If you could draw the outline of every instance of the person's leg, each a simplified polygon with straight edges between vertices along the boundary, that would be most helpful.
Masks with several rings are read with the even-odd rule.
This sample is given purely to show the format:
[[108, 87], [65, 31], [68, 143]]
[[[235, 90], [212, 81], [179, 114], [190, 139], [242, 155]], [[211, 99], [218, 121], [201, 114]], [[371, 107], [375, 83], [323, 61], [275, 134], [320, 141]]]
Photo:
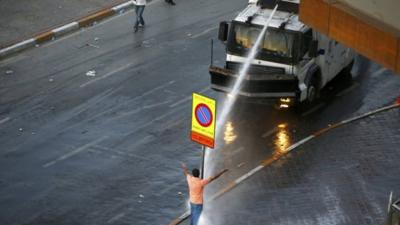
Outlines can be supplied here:
[[196, 225], [198, 224], [203, 208], [203, 205], [202, 204], [198, 206], [198, 215], [196, 223]]
[[139, 16], [139, 6], [135, 6], [136, 20], [134, 27], [135, 31], [137, 31], [139, 23], [139, 19], [140, 21]]
[[143, 13], [145, 8], [144, 4], [143, 6], [140, 6], [139, 13], [139, 19], [140, 25], [141, 23], [144, 27], [145, 23], [143, 17]]
[[195, 213], [196, 208], [195, 210], [195, 205], [192, 203], [190, 203], [190, 225], [194, 225], [194, 221], [195, 215], [196, 211]]
[[197, 225], [202, 211], [203, 205], [193, 204], [191, 202], [191, 225]]

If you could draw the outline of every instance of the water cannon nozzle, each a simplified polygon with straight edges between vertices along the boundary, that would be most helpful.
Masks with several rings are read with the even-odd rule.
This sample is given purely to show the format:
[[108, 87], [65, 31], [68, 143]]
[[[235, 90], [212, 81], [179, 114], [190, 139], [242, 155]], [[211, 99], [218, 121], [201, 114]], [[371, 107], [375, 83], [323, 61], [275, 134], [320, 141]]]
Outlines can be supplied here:
[[253, 20], [253, 16], [249, 16], [246, 21], [247, 24], [251, 24], [252, 20]]

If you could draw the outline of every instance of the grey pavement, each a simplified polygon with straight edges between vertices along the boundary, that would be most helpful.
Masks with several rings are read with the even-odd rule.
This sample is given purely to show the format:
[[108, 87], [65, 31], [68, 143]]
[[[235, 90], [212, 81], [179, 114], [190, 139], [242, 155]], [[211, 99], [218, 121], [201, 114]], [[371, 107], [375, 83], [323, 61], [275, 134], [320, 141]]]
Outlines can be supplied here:
[[87, 0], [83, 1], [77, 0], [42, 0], [28, 1], [0, 0], [0, 48], [9, 45], [16, 41], [20, 41], [24, 39], [30, 38], [36, 34], [67, 23], [84, 16], [94, 11], [119, 3], [125, 2], [127, 0]]
[[[400, 171], [398, 167], [400, 136], [399, 109], [394, 109], [334, 130], [302, 146], [279, 161], [250, 178], [237, 187], [220, 198], [208, 204], [205, 208], [204, 218], [205, 224], [278, 224], [282, 225], [297, 224], [360, 224], [371, 225], [382, 224], [385, 220], [389, 195], [391, 191], [399, 192], [400, 179], [398, 175]], [[227, 167], [231, 168], [239, 164], [238, 159], [242, 160], [246, 156], [237, 152], [233, 157], [233, 162]], [[292, 133], [282, 129], [274, 135], [278, 142], [280, 138], [290, 137]], [[207, 190], [212, 193], [216, 190]], [[231, 180], [236, 176], [232, 175]]]
[[[187, 209], [187, 188], [178, 161], [184, 161], [191, 167], [199, 166], [201, 157], [200, 147], [189, 140], [191, 97], [192, 92], [197, 92], [216, 98], [219, 104], [225, 97], [209, 89], [210, 38], [216, 38], [218, 21], [229, 20], [247, 4], [240, 0], [186, 0], [178, 3], [177, 7], [167, 7], [163, 1], [154, 1], [145, 11], [146, 28], [133, 33], [133, 12], [114, 17], [95, 26], [4, 60], [0, 64], [0, 224], [14, 225], [25, 224], [86, 224], [115, 224], [156, 225], [167, 224]], [[367, 220], [378, 223], [382, 218], [389, 189], [400, 186], [399, 180], [390, 177], [399, 170], [392, 166], [398, 153], [385, 150], [380, 157], [381, 147], [398, 146], [398, 116], [398, 110], [374, 117], [364, 125], [356, 124], [343, 128], [312, 142], [271, 169], [266, 169], [216, 201], [205, 206], [205, 217], [212, 220], [208, 224], [276, 224], [343, 224], [368, 224]], [[210, 174], [223, 167], [229, 168], [230, 172], [206, 189], [206, 198], [234, 179], [243, 174], [276, 151], [329, 124], [393, 102], [399, 94], [400, 78], [360, 56], [353, 71], [355, 82], [346, 87], [337, 80], [328, 87], [321, 102], [322, 106], [310, 113], [302, 114], [275, 110], [270, 101], [242, 99], [236, 103], [229, 122], [230, 130], [207, 159], [206, 173]], [[224, 59], [224, 46], [216, 41], [214, 63], [222, 65]], [[358, 223], [359, 209], [349, 210], [356, 201], [370, 213]], [[366, 169], [366, 163], [375, 169], [372, 180], [360, 168]], [[355, 150], [347, 150], [342, 146], [335, 152], [334, 146], [341, 141]], [[391, 169], [386, 177], [379, 156]], [[376, 143], [367, 148], [367, 155], [357, 153], [368, 143]], [[362, 138], [365, 133], [380, 140], [373, 142]], [[85, 75], [90, 70], [96, 71], [95, 77]], [[394, 136], [385, 140], [381, 134]], [[279, 124], [285, 124], [281, 130], [277, 128]], [[371, 188], [375, 181], [380, 182]]]
[[[171, 8], [162, 1], [154, 1], [145, 11], [146, 28], [133, 34], [134, 12], [114, 17], [95, 26], [4, 60], [0, 62], [0, 198], [0, 224], [137, 224], [166, 224], [185, 208], [186, 188], [179, 161], [184, 161], [191, 166], [199, 165], [200, 147], [189, 140], [190, 108], [190, 97], [193, 91], [216, 95], [209, 88], [208, 66], [210, 59], [210, 38], [215, 37], [218, 21], [230, 17], [246, 4], [239, 0], [231, 1], [192, 0], [182, 2]], [[95, 78], [85, 75], [90, 70], [96, 70]]]

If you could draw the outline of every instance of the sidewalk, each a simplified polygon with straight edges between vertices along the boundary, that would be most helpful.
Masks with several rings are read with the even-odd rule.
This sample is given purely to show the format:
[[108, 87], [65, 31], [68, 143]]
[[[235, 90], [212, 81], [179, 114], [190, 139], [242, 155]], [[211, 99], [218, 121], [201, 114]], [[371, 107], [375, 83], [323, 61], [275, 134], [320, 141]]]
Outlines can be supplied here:
[[[400, 140], [400, 109], [396, 108], [385, 112], [380, 113], [333, 130], [320, 137], [309, 142], [270, 167], [264, 169], [256, 176], [263, 181], [261, 187], [259, 182], [247, 181], [246, 185], [240, 186], [227, 196], [241, 196], [241, 200], [229, 199], [218, 200], [205, 207], [204, 214], [209, 221], [217, 221], [222, 224], [262, 224], [267, 221], [271, 224], [356, 224], [375, 225], [384, 223], [390, 190], [397, 193], [400, 182], [398, 165]], [[227, 202], [234, 208], [240, 208], [241, 212], [225, 210]], [[240, 193], [245, 193], [245, 199], [259, 199], [256, 201], [244, 201]], [[182, 225], [190, 224], [189, 219], [182, 223]]]
[[[400, 141], [400, 108], [395, 108], [340, 127], [310, 141], [269, 167], [265, 168], [256, 175], [257, 179], [248, 179], [245, 185], [241, 185], [227, 194], [227, 200], [223, 197], [205, 207], [204, 214], [209, 221], [219, 221], [219, 224], [264, 224], [265, 220], [270, 224], [357, 224], [382, 224], [385, 218], [390, 190], [397, 192], [400, 182], [398, 162], [400, 155], [399, 149]], [[229, 209], [225, 209], [228, 200], [230, 205]], [[232, 208], [242, 210], [232, 212]], [[246, 201], [242, 199], [249, 199], [257, 201]], [[186, 220], [183, 224], [190, 224]]]
[[126, 0], [87, 0], [83, 1], [77, 0], [48, 0], [24, 1], [2, 0], [0, 8], [0, 49], [18, 41], [24, 40], [44, 31], [67, 23], [75, 19], [80, 18], [93, 12], [105, 8], [128, 1]]

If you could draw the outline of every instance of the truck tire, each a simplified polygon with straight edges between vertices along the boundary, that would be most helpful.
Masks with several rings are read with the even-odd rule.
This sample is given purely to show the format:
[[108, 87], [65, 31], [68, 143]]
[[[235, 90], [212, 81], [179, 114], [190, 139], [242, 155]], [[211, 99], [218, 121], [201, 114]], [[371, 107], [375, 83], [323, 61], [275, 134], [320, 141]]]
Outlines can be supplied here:
[[319, 75], [317, 71], [312, 77], [309, 82], [307, 90], [307, 98], [306, 100], [307, 104], [312, 105], [314, 104], [319, 97], [320, 92], [319, 83]]
[[311, 108], [313, 106], [314, 106], [318, 99], [320, 95], [320, 77], [319, 70], [317, 70], [311, 77], [308, 81], [307, 88], [307, 98], [305, 101], [301, 102], [297, 102], [296, 107], [295, 107], [297, 112], [300, 113], [304, 112]]

